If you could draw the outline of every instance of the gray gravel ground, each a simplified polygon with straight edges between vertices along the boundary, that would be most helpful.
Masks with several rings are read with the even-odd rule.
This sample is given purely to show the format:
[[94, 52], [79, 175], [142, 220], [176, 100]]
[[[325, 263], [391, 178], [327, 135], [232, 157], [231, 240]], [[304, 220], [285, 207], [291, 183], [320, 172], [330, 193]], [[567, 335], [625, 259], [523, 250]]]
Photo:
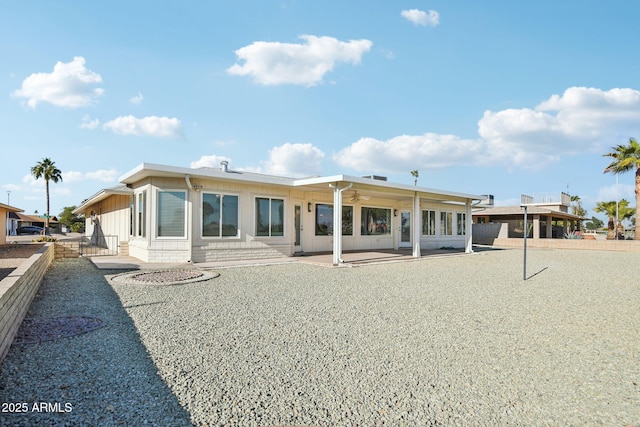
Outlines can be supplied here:
[[74, 411], [63, 414], [1, 414], [6, 424], [30, 425], [46, 419], [47, 424], [91, 425], [233, 425], [402, 426], [431, 425], [640, 426], [640, 278], [637, 253], [529, 250], [529, 278], [522, 281], [522, 250], [507, 250], [419, 261], [348, 268], [328, 268], [299, 264], [221, 269], [218, 279], [177, 286], [111, 284], [86, 260], [55, 262], [31, 310], [33, 316], [98, 315], [110, 322], [108, 327], [78, 337], [36, 345], [13, 347], [0, 371], [0, 402], [71, 402]]

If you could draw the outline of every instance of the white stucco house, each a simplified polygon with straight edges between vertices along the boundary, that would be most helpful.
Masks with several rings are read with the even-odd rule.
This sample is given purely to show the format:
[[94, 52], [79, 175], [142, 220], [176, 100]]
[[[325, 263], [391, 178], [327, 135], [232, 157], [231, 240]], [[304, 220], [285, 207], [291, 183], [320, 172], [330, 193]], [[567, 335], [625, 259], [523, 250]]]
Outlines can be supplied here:
[[189, 168], [143, 163], [123, 175], [120, 186], [102, 190], [84, 201], [74, 212], [86, 215], [86, 234], [97, 240], [102, 236], [117, 236], [119, 252], [147, 262], [202, 262], [237, 259], [255, 259], [293, 256], [300, 253], [332, 252], [334, 264], [340, 264], [342, 251], [410, 248], [414, 256], [419, 258], [421, 249], [452, 247], [472, 251], [472, 206], [484, 196], [438, 190], [410, 185], [391, 183], [380, 177], [358, 177], [343, 175], [302, 178], [291, 178], [231, 170], [224, 161], [219, 168]]

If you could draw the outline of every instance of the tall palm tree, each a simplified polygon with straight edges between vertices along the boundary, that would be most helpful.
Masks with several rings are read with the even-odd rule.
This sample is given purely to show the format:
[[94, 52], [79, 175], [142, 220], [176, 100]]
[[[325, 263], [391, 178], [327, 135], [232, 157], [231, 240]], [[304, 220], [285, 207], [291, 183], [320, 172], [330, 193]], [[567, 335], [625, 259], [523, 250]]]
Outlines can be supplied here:
[[418, 170], [415, 170], [411, 171], [411, 174], [414, 178], [414, 185], [417, 186], [417, 183], [419, 175], [419, 171]]
[[46, 222], [45, 233], [48, 232], [49, 227], [50, 207], [50, 202], [49, 181], [53, 181], [55, 183], [62, 181], [62, 172], [56, 167], [54, 162], [49, 158], [44, 158], [34, 166], [31, 169], [31, 173], [36, 180], [42, 177], [45, 181], [46, 187]]
[[[613, 147], [613, 151], [603, 155], [606, 157], [612, 157], [614, 160], [604, 169], [604, 173], [612, 173], [617, 174], [627, 172], [635, 168], [635, 184], [636, 206], [636, 224], [637, 224], [640, 211], [638, 208], [640, 205], [640, 144], [635, 138], [630, 138], [628, 145], [618, 145]], [[634, 239], [640, 240], [640, 233], [636, 232], [634, 234]]]
[[[633, 217], [636, 213], [636, 209], [629, 207], [629, 202], [625, 199], [621, 199], [618, 203], [618, 207], [616, 208], [616, 201], [602, 202], [598, 202], [594, 210], [601, 213], [606, 213], [609, 219], [608, 224], [607, 240], [615, 240], [616, 234], [616, 228], [621, 229], [621, 222], [625, 219]], [[617, 209], [619, 220], [617, 228], [615, 222], [616, 215], [616, 211]]]

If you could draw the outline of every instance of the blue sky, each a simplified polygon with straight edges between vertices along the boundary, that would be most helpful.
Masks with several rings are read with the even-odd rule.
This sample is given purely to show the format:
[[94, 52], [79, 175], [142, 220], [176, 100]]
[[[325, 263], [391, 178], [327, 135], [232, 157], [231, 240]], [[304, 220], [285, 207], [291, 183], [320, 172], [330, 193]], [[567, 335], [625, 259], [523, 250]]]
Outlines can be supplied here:
[[[627, 0], [501, 1], [236, 1], [95, 2], [63, 1], [0, 2], [0, 120], [1, 136], [0, 199], [29, 213], [45, 211], [44, 183], [30, 179], [30, 167], [49, 156], [63, 173], [63, 182], [51, 185], [51, 214], [57, 214], [66, 206], [76, 205], [102, 188], [116, 185], [119, 177], [142, 162], [188, 167], [219, 166], [220, 160], [228, 160], [231, 168], [288, 176], [344, 174], [388, 176], [390, 181], [412, 184], [411, 170], [419, 169], [419, 185], [474, 194], [494, 194], [498, 204], [517, 204], [521, 193], [567, 193], [580, 196], [590, 216], [597, 201], [616, 200], [615, 176], [602, 174], [610, 147], [640, 136], [640, 59], [636, 28], [640, 5]], [[634, 203], [633, 174], [620, 175], [619, 194]]]

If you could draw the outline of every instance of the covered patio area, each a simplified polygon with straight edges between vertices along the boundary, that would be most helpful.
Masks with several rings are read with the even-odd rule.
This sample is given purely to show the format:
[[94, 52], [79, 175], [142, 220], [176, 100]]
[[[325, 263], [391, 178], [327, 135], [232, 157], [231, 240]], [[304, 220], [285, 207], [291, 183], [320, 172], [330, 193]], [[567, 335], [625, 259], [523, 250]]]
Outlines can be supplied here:
[[414, 256], [412, 249], [387, 249], [363, 251], [343, 251], [342, 256], [342, 262], [337, 265], [333, 263], [333, 252], [326, 252], [308, 253], [292, 257], [283, 257], [255, 260], [231, 260], [196, 263], [178, 263], [174, 264], [160, 263], [148, 263], [131, 256], [96, 256], [90, 258], [92, 262], [99, 270], [154, 270], [184, 268], [198, 268], [202, 269], [225, 268], [248, 266], [273, 265], [291, 263], [303, 263], [329, 267], [349, 267], [400, 262], [414, 261], [426, 258], [432, 258], [458, 256], [481, 251], [483, 247], [474, 247], [474, 252], [467, 252], [462, 248], [421, 249], [419, 257]]

